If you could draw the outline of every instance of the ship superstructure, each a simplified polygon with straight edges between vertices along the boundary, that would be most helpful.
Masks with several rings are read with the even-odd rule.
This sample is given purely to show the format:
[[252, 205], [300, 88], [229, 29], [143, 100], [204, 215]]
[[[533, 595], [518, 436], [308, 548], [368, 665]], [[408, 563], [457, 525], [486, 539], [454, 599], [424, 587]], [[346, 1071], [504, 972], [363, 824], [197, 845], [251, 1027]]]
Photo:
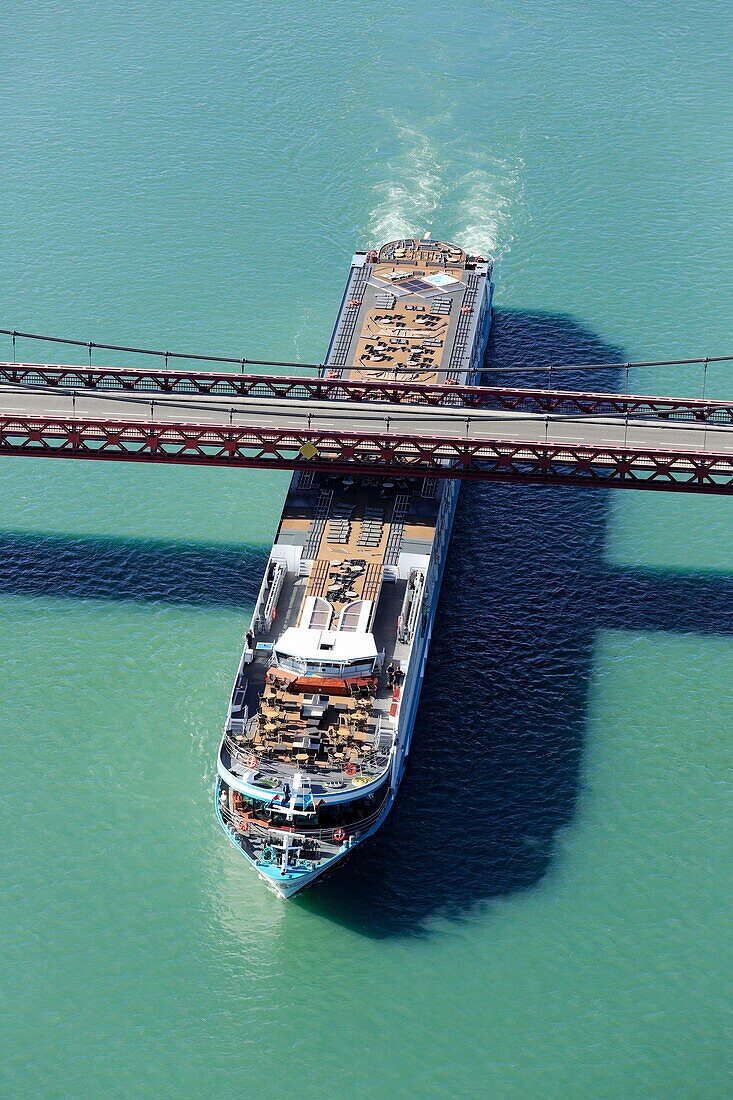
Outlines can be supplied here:
[[[230, 840], [278, 893], [287, 898], [311, 883], [379, 828], [394, 800], [407, 758], [458, 492], [457, 481], [366, 476], [328, 474], [304, 468], [293, 476], [245, 642], [218, 756], [217, 813]], [[428, 238], [395, 241], [354, 257], [325, 364], [328, 377], [391, 379], [414, 382], [469, 383], [476, 380], [482, 366], [491, 320], [491, 263], [460, 248]]]

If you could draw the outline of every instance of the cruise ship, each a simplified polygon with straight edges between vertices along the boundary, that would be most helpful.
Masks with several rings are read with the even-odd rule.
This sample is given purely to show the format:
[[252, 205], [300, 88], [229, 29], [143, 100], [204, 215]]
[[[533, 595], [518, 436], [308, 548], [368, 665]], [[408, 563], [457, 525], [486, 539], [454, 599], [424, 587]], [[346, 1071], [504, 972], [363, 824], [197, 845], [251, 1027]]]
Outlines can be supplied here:
[[[457, 480], [379, 477], [377, 471], [347, 476], [312, 470], [305, 459], [290, 485], [238, 666], [218, 755], [215, 800], [217, 816], [230, 841], [272, 889], [285, 898], [293, 896], [325, 874], [379, 829], [393, 804], [406, 765], [459, 489]], [[429, 237], [398, 240], [354, 256], [323, 369], [327, 377], [456, 384], [478, 381], [491, 325], [492, 261]]]

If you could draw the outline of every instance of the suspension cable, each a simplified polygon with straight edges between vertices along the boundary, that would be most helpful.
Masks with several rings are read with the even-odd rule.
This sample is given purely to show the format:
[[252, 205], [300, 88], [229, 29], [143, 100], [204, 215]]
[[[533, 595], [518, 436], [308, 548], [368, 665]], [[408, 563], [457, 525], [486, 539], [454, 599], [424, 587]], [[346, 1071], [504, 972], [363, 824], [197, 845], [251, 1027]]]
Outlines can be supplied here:
[[[259, 366], [322, 371], [328, 369], [341, 370], [369, 369], [361, 364], [334, 367], [324, 363], [308, 363], [300, 361], [271, 360], [196, 353], [186, 353], [111, 344], [24, 332], [12, 329], [0, 328], [0, 334], [11, 336], [15, 353], [16, 339], [25, 339], [87, 348], [91, 365], [92, 350], [96, 349], [159, 357], [167, 364], [169, 359], [230, 364], [240, 366]], [[482, 373], [535, 373], [553, 371], [570, 371], [628, 370], [632, 369], [710, 364], [733, 361], [733, 355], [723, 355], [663, 360], [566, 364], [547, 364], [532, 366], [484, 366]], [[416, 374], [415, 367], [384, 367], [384, 374], [395, 377], [399, 374]], [[430, 372], [438, 375], [451, 373], [451, 368], [432, 368]]]

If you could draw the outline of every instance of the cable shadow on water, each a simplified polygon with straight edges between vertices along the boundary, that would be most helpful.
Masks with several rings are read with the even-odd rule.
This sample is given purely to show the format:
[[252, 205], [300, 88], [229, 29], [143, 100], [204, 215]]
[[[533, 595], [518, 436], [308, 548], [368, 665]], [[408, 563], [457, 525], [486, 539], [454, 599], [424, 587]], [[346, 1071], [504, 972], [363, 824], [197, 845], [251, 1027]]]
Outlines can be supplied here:
[[[479, 903], [536, 887], [550, 866], [556, 834], [573, 820], [578, 797], [595, 633], [602, 628], [733, 632], [733, 584], [729, 578], [659, 575], [610, 568], [603, 562], [610, 498], [606, 490], [486, 484], [467, 484], [461, 492], [408, 766], [396, 804], [381, 831], [321, 885], [295, 903], [370, 937], [425, 934], [431, 917], [461, 918]], [[497, 310], [487, 359], [495, 366], [621, 361], [622, 353], [567, 316]], [[571, 388], [618, 390], [618, 377], [608, 370], [581, 374], [565, 373], [553, 385]], [[491, 384], [519, 384], [515, 373], [491, 376]], [[524, 385], [542, 386], [547, 379], [524, 375]]]

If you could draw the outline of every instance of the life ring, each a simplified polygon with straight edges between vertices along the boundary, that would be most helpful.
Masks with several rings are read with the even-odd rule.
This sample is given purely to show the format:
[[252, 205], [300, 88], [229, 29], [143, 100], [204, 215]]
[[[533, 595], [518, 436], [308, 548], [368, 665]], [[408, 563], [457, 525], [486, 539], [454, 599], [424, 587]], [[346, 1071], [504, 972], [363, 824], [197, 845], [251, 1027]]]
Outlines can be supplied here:
[[351, 763], [347, 763], [344, 767], [343, 771], [345, 775], [350, 776], [356, 775], [357, 769], [356, 764]]
[[239, 831], [244, 834], [249, 833], [250, 824], [248, 820], [242, 820], [237, 822]]
[[333, 831], [332, 836], [333, 841], [340, 844], [344, 842], [346, 838], [346, 833], [344, 829], [339, 827]]
[[275, 857], [274, 851], [271, 847], [267, 847], [263, 849], [261, 858], [263, 863], [271, 863]]
[[257, 766], [258, 762], [258, 758], [254, 753], [250, 752], [245, 757], [244, 762], [246, 767], [250, 770], [254, 770]]

